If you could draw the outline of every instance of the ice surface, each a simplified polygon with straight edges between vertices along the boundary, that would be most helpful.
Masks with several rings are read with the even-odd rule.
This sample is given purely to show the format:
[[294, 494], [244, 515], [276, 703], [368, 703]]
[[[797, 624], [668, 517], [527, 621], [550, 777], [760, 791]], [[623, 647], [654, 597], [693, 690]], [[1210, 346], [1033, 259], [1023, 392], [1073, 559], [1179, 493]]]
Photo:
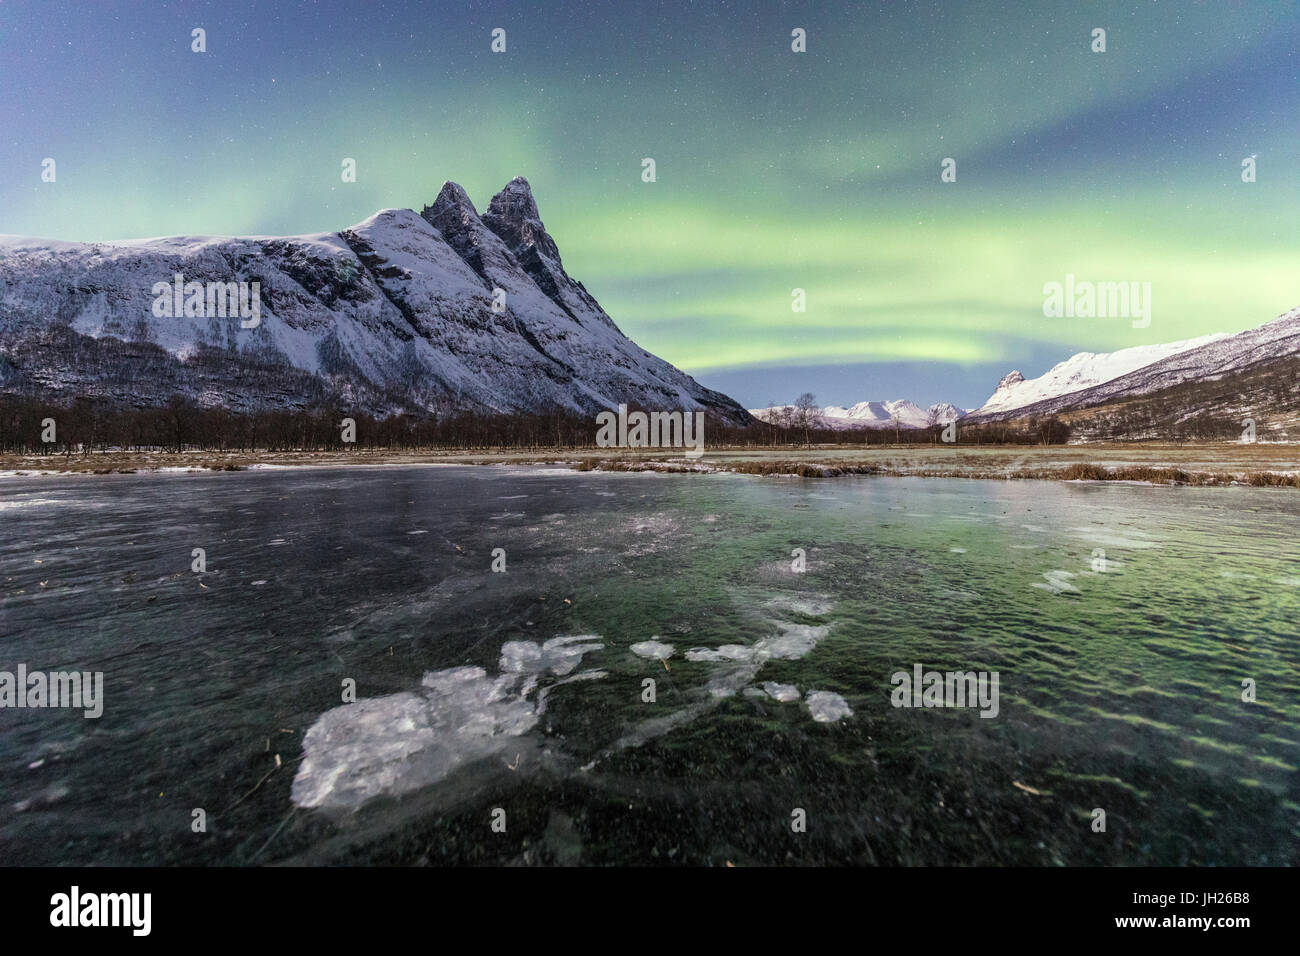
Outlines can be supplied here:
[[554, 638], [540, 645], [524, 641], [508, 642], [501, 651], [499, 676], [492, 677], [482, 667], [464, 666], [426, 673], [419, 692], [406, 692], [344, 704], [323, 713], [306, 733], [303, 743], [304, 756], [292, 785], [292, 801], [300, 807], [354, 809], [380, 794], [399, 795], [439, 782], [461, 765], [517, 747], [516, 741], [535, 727], [544, 708], [545, 691], [566, 682], [603, 678], [604, 672], [587, 671], [547, 687], [532, 701], [527, 696], [545, 675], [569, 675], [585, 654], [603, 648], [597, 637], [587, 635]]

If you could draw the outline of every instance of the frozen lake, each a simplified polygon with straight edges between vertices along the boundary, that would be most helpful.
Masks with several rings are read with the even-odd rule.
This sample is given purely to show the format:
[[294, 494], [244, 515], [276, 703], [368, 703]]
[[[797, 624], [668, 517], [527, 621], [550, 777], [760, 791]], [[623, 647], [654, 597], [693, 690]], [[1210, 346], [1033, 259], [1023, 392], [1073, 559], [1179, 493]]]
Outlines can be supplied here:
[[[72, 710], [0, 708], [0, 858], [11, 864], [481, 863], [1294, 864], [1300, 825], [1300, 498], [1294, 490], [895, 478], [781, 479], [728, 475], [601, 474], [519, 467], [444, 466], [0, 479], [0, 670], [104, 672], [103, 716], [92, 720]], [[998, 673], [1000, 698], [995, 717], [971, 707], [893, 707], [891, 674], [924, 670]], [[206, 572], [191, 571], [194, 548], [205, 550]]]

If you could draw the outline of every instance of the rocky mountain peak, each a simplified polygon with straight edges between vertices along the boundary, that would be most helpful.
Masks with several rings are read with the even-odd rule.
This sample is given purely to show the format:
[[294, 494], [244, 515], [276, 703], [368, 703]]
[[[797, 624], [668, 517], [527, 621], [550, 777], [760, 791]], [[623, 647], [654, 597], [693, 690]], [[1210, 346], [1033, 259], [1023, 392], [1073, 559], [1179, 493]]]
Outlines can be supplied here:
[[420, 216], [437, 230], [443, 238], [469, 266], [487, 282], [484, 244], [484, 239], [490, 237], [466, 192], [459, 184], [447, 180], [432, 206], [424, 206]]
[[517, 221], [532, 219], [539, 220], [539, 213], [528, 182], [523, 176], [516, 176], [490, 201], [488, 214], [499, 215]]
[[1011, 387], [1025, 380], [1023, 375], [1017, 370], [1014, 370], [1009, 373], [1000, 379], [995, 389], [995, 393]]
[[528, 249], [532, 248], [559, 266], [560, 258], [557, 246], [544, 227], [528, 182], [522, 177], [515, 177], [498, 193], [494, 196], [482, 218], [485, 225], [502, 240], [515, 255], [523, 258]]
[[478, 218], [476, 209], [463, 187], [453, 181], [445, 181], [435, 201], [431, 206], [427, 205], [421, 211], [421, 217], [437, 227], [436, 220], [445, 218], [449, 215], [462, 222], [468, 217]]

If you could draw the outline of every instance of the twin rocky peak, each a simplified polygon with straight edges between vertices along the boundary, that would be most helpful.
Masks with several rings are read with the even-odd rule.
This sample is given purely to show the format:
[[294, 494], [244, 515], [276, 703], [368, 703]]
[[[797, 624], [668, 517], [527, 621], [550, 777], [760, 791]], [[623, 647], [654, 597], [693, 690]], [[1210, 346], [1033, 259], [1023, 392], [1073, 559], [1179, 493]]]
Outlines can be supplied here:
[[500, 239], [517, 260], [518, 264], [550, 298], [564, 309], [560, 288], [567, 286], [579, 293], [589, 306], [599, 308], [581, 284], [570, 279], [564, 271], [557, 245], [544, 227], [528, 182], [524, 177], [515, 177], [490, 201], [487, 212], [480, 217], [465, 191], [458, 183], [446, 181], [434, 203], [423, 208], [421, 214], [480, 276], [488, 278], [484, 258], [492, 253], [481, 240], [481, 230], [484, 226]]

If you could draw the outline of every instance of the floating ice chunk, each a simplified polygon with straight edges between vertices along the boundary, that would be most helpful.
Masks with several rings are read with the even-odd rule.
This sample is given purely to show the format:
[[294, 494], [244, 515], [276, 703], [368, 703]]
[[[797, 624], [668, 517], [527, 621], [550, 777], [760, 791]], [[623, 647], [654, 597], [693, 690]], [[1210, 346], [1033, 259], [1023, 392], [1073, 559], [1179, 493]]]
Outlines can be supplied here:
[[602, 679], [608, 676], [608, 672], [603, 670], [592, 669], [580, 672], [562, 681], [557, 682], [554, 686], [559, 686], [570, 683], [587, 680]]
[[294, 803], [302, 807], [335, 806], [354, 807], [383, 792], [403, 792], [440, 778], [458, 762], [451, 747], [435, 752], [438, 743], [431, 721], [429, 703], [418, 694], [404, 693], [339, 706], [321, 715], [304, 736], [304, 755], [290, 791]]
[[541, 645], [530, 642], [509, 642], [501, 649], [501, 675], [492, 677], [481, 667], [465, 666], [425, 673], [420, 691], [362, 700], [325, 711], [309, 729], [303, 739], [304, 756], [292, 785], [291, 796], [297, 806], [354, 809], [380, 794], [399, 795], [439, 782], [461, 765], [518, 747], [517, 739], [534, 729], [543, 710], [546, 693], [561, 684], [604, 677], [603, 671], [585, 671], [541, 689], [535, 701], [527, 698], [546, 674], [567, 675], [579, 664], [584, 653], [604, 647], [588, 636], [554, 638]]
[[767, 602], [767, 607], [813, 616], [821, 616], [829, 613], [833, 607], [833, 602], [825, 596], [816, 594], [774, 598]]
[[671, 657], [674, 652], [674, 646], [654, 640], [649, 640], [630, 645], [630, 651], [639, 657], [656, 660], [664, 660]]
[[1081, 593], [1078, 588], [1069, 583], [1068, 579], [1076, 575], [1072, 572], [1061, 570], [1053, 570], [1042, 574], [1047, 583], [1034, 583], [1033, 587], [1049, 591], [1054, 594], [1071, 593]]
[[540, 646], [534, 642], [520, 641], [507, 642], [502, 648], [499, 666], [503, 672], [541, 674], [549, 670], [553, 674], [562, 676], [572, 671], [581, 660], [583, 654], [589, 651], [600, 650], [604, 646], [594, 634], [553, 638]]
[[795, 685], [789, 685], [772, 682], [765, 682], [763, 685], [763, 690], [770, 697], [780, 702], [791, 702], [800, 699], [800, 693]]
[[806, 703], [814, 720], [818, 722], [836, 722], [845, 717], [852, 716], [852, 712], [844, 699], [836, 693], [827, 691], [810, 691], [807, 696]]
[[761, 640], [754, 646], [765, 659], [791, 660], [805, 657], [829, 632], [830, 628], [826, 625], [806, 625], [783, 622], [777, 625], [781, 633], [778, 637]]
[[1126, 535], [1113, 534], [1103, 528], [1093, 527], [1077, 527], [1069, 529], [1075, 536], [1086, 539], [1093, 544], [1109, 547], [1142, 549], [1157, 548], [1161, 547], [1161, 542], [1153, 540], [1147, 540], [1144, 532], [1133, 530]]
[[768, 660], [792, 660], [805, 657], [830, 631], [829, 625], [805, 625], [778, 621], [779, 636], [764, 638], [751, 645], [726, 644], [715, 649], [695, 648], [686, 653], [686, 659], [693, 661], [718, 662], [728, 661], [760, 664]]

